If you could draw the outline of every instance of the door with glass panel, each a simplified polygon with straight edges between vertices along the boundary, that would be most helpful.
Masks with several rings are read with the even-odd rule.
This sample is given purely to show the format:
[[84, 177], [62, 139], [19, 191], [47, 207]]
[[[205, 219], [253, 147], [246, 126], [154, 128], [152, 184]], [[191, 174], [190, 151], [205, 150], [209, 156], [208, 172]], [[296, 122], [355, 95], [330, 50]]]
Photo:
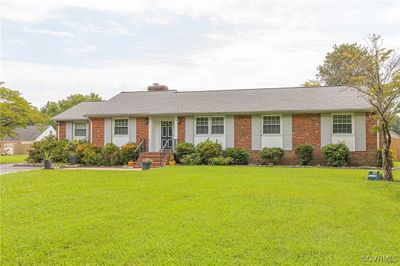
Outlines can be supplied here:
[[172, 149], [172, 145], [173, 131], [173, 126], [172, 128], [173, 122], [171, 121], [161, 121], [161, 148], [168, 149]]

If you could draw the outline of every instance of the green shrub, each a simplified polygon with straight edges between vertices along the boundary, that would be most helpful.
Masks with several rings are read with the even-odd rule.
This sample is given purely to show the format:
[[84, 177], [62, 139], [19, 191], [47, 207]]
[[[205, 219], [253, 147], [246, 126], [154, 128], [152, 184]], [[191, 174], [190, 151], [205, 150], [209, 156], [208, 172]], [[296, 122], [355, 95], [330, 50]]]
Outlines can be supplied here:
[[54, 136], [48, 136], [39, 141], [35, 141], [32, 145], [28, 152], [28, 156], [27, 161], [34, 163], [41, 163], [44, 157], [44, 153], [49, 153], [51, 161], [55, 163], [67, 163], [69, 159], [68, 154], [68, 140], [59, 140], [61, 141], [56, 140]]
[[301, 144], [296, 147], [295, 152], [298, 158], [300, 166], [301, 165], [311, 165], [313, 162], [313, 147], [309, 144]]
[[233, 164], [240, 165], [247, 165], [249, 161], [249, 155], [250, 155], [248, 151], [242, 148], [235, 147], [233, 148], [227, 148], [225, 151], [225, 156], [227, 157], [231, 157], [233, 161]]
[[[376, 150], [376, 166], [378, 167], [382, 167], [382, 159], [383, 161], [382, 155], [383, 149], [381, 148]], [[391, 167], [393, 167], [393, 153], [391, 149], [390, 151], [390, 155], [392, 159], [391, 162]]]
[[201, 159], [200, 155], [196, 153], [191, 153], [193, 154], [188, 154], [183, 156], [181, 160], [181, 163], [184, 165], [197, 165], [201, 164]]
[[283, 156], [283, 149], [279, 148], [263, 148], [260, 152], [260, 156], [264, 163], [269, 163], [278, 164]]
[[195, 151], [195, 145], [194, 145], [190, 143], [178, 143], [175, 148], [175, 152], [176, 158], [178, 162], [181, 162], [182, 158], [186, 155], [193, 154]]
[[114, 144], [112, 143], [107, 143], [103, 148], [101, 151], [101, 157], [102, 165], [108, 165], [112, 166], [121, 164], [120, 148]]
[[196, 148], [196, 153], [198, 153], [199, 154], [201, 159], [201, 163], [206, 164], [210, 158], [212, 158], [220, 156], [223, 154], [222, 145], [216, 142], [212, 142], [211, 140], [206, 140], [206, 141], [199, 143]]
[[208, 161], [208, 164], [211, 165], [228, 165], [233, 164], [234, 161], [232, 157], [227, 157], [220, 156], [212, 158], [211, 157]]
[[126, 164], [130, 161], [136, 161], [138, 156], [138, 153], [134, 154], [135, 151], [138, 145], [135, 143], [127, 143], [121, 147], [121, 154], [120, 152], [121, 162], [122, 164]]
[[100, 151], [102, 150], [93, 144], [89, 143], [78, 143], [76, 147], [76, 154], [78, 158], [79, 163], [81, 163], [87, 165], [99, 165], [101, 164], [101, 160]]
[[348, 147], [343, 143], [338, 143], [340, 144], [329, 144], [323, 147], [322, 149], [322, 153], [326, 160], [328, 166], [346, 166], [350, 164], [350, 151]]

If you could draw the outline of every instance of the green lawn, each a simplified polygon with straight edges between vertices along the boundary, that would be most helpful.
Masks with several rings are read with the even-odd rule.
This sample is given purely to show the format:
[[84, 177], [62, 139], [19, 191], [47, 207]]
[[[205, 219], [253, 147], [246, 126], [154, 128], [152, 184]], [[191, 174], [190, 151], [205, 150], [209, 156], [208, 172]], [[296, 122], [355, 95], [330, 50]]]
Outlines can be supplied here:
[[[198, 167], [156, 168], [148, 172], [123, 171], [40, 170], [0, 176], [1, 184], [1, 260], [3, 265], [26, 264], [121, 264], [132, 265], [189, 264], [193, 265], [320, 264], [348, 265], [361, 263], [361, 256], [376, 256], [383, 255], [400, 256], [400, 183], [365, 181], [366, 170], [312, 169], [254, 167]], [[396, 180], [400, 181], [400, 171], [395, 171]]]
[[394, 161], [393, 166], [396, 167], [400, 167], [400, 161]]
[[27, 155], [4, 155], [0, 156], [0, 164], [13, 163], [17, 163], [24, 162], [27, 157]]

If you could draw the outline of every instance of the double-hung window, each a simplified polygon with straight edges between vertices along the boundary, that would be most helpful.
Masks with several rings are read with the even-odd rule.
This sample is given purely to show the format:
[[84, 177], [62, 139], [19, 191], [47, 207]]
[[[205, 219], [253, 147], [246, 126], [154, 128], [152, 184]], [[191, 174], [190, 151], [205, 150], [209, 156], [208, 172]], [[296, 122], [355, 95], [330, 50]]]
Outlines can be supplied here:
[[212, 117], [211, 120], [211, 134], [224, 134], [224, 118], [222, 117]]
[[196, 134], [208, 134], [208, 117], [199, 117], [197, 118], [196, 119]]
[[76, 122], [75, 125], [74, 132], [74, 136], [77, 137], [86, 137], [86, 122]]
[[281, 134], [281, 125], [280, 116], [264, 116], [263, 119], [263, 134]]
[[117, 135], [128, 135], [128, 119], [115, 119], [114, 122], [114, 134]]
[[338, 115], [333, 115], [333, 134], [352, 134], [352, 115], [350, 114], [342, 114]]

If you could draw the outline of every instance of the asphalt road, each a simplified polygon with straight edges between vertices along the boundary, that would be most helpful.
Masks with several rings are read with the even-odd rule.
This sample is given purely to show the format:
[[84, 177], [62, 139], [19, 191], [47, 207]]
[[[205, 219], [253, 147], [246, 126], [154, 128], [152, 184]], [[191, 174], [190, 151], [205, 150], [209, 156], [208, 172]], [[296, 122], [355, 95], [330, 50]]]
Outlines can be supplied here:
[[41, 169], [37, 167], [16, 167], [12, 166], [15, 164], [1, 164], [0, 167], [0, 174], [6, 174], [20, 172], [32, 170], [37, 169]]

